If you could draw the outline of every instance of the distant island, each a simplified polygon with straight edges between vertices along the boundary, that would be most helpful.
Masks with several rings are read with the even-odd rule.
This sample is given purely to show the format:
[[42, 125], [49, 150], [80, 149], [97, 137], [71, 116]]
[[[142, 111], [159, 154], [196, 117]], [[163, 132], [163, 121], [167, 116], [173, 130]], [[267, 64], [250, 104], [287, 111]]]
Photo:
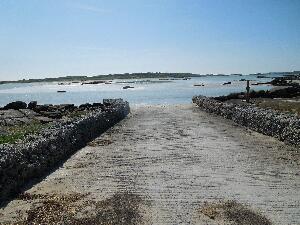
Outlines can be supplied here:
[[[44, 82], [48, 82], [77, 81], [82, 81], [99, 80], [103, 80], [124, 79], [134, 79], [155, 78], [177, 78], [194, 77], [205, 76], [214, 75], [212, 74], [208, 74], [204, 75], [189, 73], [171, 73], [151, 72], [147, 72], [145, 73], [134, 73], [112, 74], [105, 75], [87, 76], [68, 76], [53, 78], [30, 79], [25, 79], [14, 81], [0, 81], [0, 84], [11, 83], [25, 83]], [[222, 76], [224, 76], [223, 73]]]
[[[193, 77], [216, 76], [228, 76], [233, 75], [238, 76], [242, 76], [243, 74], [207, 74], [200, 75], [202, 74], [184, 73], [173, 73], [151, 72], [147, 72], [145, 73], [134, 73], [112, 74], [105, 75], [87, 76], [68, 76], [53, 78], [30, 79], [25, 79], [13, 81], [0, 81], [0, 84], [15, 83], [24, 83], [47, 82], [61, 82], [65, 81], [69, 82], [76, 81], [81, 81], [102, 80], [125, 79], [134, 79], [157, 78], [182, 78]], [[265, 76], [280, 75], [284, 76], [295, 75], [300, 73], [300, 71], [294, 71], [292, 72], [276, 72], [264, 73], [248, 74], [250, 75]]]
[[166, 78], [170, 77], [175, 78], [196, 77], [202, 75], [197, 74], [187, 73], [168, 73], [154, 72], [156, 73], [150, 72], [146, 72], [148, 73], [135, 73], [113, 74], [104, 75], [88, 76], [68, 76], [53, 78], [30, 79], [25, 79], [14, 81], [0, 81], [0, 84], [11, 83], [24, 83], [45, 82], [49, 82], [76, 81], [80, 81], [99, 80], [103, 80], [124, 79], [133, 79], [154, 78]]

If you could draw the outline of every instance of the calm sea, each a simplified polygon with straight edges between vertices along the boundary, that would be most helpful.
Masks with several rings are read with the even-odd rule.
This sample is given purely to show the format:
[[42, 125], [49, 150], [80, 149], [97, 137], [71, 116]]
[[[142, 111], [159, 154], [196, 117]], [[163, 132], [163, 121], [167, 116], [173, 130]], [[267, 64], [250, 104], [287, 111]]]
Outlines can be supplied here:
[[[48, 83], [10, 84], [0, 85], [0, 105], [3, 106], [10, 102], [18, 100], [24, 101], [28, 103], [31, 101], [38, 101], [39, 104], [54, 104], [73, 103], [77, 105], [89, 102], [100, 102], [105, 98], [122, 98], [128, 101], [132, 104], [173, 104], [190, 103], [193, 95], [218, 96], [236, 92], [245, 91], [246, 81], [240, 81], [240, 79], [251, 79], [251, 83], [271, 81], [271, 78], [258, 78], [255, 76], [232, 76], [215, 76], [191, 78], [191, 80], [175, 80], [163, 81], [156, 79], [119, 80], [115, 80], [110, 84], [92, 84], [82, 85], [79, 83], [73, 83], [65, 85], [58, 85], [58, 82]], [[250, 89], [257, 90], [268, 90], [272, 86], [264, 85], [253, 86]], [[135, 87], [131, 89], [122, 89], [127, 85]], [[229, 81], [233, 82], [227, 86], [222, 84]], [[194, 86], [194, 84], [204, 84], [204, 86]], [[67, 91], [63, 93], [59, 93], [56, 91]]]

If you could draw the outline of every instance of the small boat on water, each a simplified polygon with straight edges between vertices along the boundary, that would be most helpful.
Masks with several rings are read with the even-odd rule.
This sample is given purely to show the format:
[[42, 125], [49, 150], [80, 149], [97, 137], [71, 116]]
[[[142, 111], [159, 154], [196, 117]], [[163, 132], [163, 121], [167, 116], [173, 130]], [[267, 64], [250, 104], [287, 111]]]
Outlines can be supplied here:
[[62, 83], [58, 83], [58, 85], [71, 85], [71, 83], [66, 83], [60, 82]]
[[123, 89], [126, 89], [133, 88], [135, 87], [129, 86], [124, 86]]
[[227, 82], [223, 83], [223, 85], [228, 85], [232, 83], [230, 82]]
[[192, 86], [204, 86], [204, 84], [195, 84]]
[[58, 90], [57, 93], [65, 93], [67, 91], [63, 90]]
[[81, 85], [90, 84], [102, 84], [107, 82], [103, 80], [96, 80], [94, 81], [90, 81], [82, 82]]

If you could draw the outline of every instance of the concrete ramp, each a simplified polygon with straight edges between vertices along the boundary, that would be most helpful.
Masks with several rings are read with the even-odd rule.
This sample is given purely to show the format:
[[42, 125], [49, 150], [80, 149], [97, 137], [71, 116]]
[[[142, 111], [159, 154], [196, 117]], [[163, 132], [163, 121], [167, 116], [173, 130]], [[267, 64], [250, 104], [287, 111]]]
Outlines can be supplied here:
[[[298, 225], [300, 221], [300, 178], [299, 174], [300, 160], [299, 150], [272, 138], [240, 127], [229, 121], [203, 112], [193, 105], [179, 105], [175, 106], [149, 106], [134, 108], [130, 116], [122, 121], [75, 154], [60, 168], [16, 199], [0, 210], [1, 224], [23, 224], [36, 222], [42, 224], [162, 224], [166, 225], [191, 224], [267, 224], [289, 224]], [[235, 216], [245, 218], [245, 220], [239, 220]]]

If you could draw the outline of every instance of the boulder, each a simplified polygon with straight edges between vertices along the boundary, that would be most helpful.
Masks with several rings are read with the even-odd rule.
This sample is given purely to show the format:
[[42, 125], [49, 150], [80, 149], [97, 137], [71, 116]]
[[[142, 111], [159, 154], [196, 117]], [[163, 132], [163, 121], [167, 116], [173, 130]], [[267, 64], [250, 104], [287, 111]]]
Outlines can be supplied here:
[[37, 105], [37, 101], [32, 101], [28, 104], [27, 108], [30, 109], [34, 109]]
[[93, 103], [92, 106], [95, 107], [103, 107], [103, 104], [101, 103]]
[[6, 130], [0, 127], [0, 136], [4, 136], [9, 134]]
[[14, 119], [9, 119], [3, 120], [4, 124], [4, 126], [11, 126], [22, 125], [23, 123], [23, 121], [17, 120], [22, 118], [12, 118]]
[[36, 120], [43, 124], [53, 122], [53, 119], [47, 117], [39, 116], [34, 118], [36, 119]]
[[14, 102], [9, 103], [3, 108], [6, 109], [15, 109], [13, 110], [25, 109], [27, 108], [27, 104], [24, 102], [20, 101], [16, 101]]
[[25, 116], [23, 113], [17, 110], [10, 109], [8, 110], [2, 110], [0, 113], [0, 120], [8, 119], [17, 118], [21, 118]]
[[46, 111], [50, 111], [48, 110], [50, 109], [52, 105], [35, 105], [37, 106], [33, 109], [37, 112]]
[[232, 83], [230, 82], [227, 82], [223, 83], [223, 85], [227, 85]]
[[71, 111], [73, 111], [76, 107], [75, 108], [74, 104], [60, 104], [59, 107], [60, 110]]
[[23, 117], [21, 118], [16, 118], [15, 121], [17, 124], [29, 124], [33, 122], [33, 118]]
[[62, 117], [62, 113], [59, 111], [41, 111], [40, 113], [44, 116], [49, 117], [47, 118], [57, 119], [61, 119]]
[[29, 118], [33, 118], [37, 116], [40, 116], [40, 114], [30, 109], [20, 109], [19, 111], [25, 115], [25, 116]]
[[84, 103], [86, 104], [82, 104], [78, 107], [81, 109], [87, 109], [92, 107], [92, 105], [88, 103]]

